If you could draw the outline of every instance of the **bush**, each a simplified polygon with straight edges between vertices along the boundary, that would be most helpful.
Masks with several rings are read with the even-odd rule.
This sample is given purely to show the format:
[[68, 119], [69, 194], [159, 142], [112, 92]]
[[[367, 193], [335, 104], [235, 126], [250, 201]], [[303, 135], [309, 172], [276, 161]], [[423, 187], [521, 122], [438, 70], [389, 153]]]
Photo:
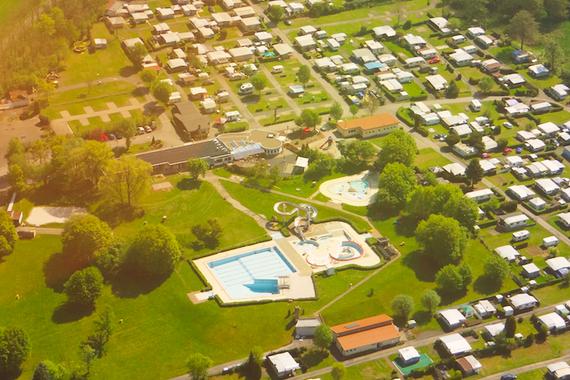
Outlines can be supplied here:
[[68, 298], [68, 303], [85, 306], [92, 306], [100, 295], [103, 287], [103, 277], [98, 269], [94, 267], [88, 267], [73, 274], [64, 285], [64, 290]]

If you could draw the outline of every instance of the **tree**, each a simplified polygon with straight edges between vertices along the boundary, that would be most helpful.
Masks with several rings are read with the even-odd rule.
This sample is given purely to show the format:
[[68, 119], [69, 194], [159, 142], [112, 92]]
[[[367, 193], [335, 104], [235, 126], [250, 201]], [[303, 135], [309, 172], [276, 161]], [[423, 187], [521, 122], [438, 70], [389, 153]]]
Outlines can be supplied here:
[[397, 295], [392, 301], [391, 307], [395, 317], [399, 318], [404, 321], [407, 321], [410, 315], [414, 308], [414, 303], [413, 298], [408, 295]]
[[458, 221], [452, 218], [440, 215], [431, 215], [427, 220], [420, 222], [416, 230], [416, 239], [423, 248], [425, 252], [431, 256], [437, 263], [444, 264], [448, 262], [456, 263], [460, 261], [463, 255], [467, 242], [467, 234]]
[[140, 76], [141, 80], [146, 83], [149, 84], [153, 83], [157, 78], [157, 72], [154, 70], [153, 70], [146, 69], [141, 71]]
[[331, 107], [329, 113], [332, 118], [336, 121], [342, 120], [343, 110], [341, 106], [338, 102], [335, 102]]
[[110, 200], [120, 205], [125, 205], [130, 208], [134, 208], [143, 195], [147, 192], [150, 187], [152, 168], [150, 164], [134, 156], [124, 155], [117, 159], [110, 161], [107, 167], [106, 174], [101, 180], [100, 187], [103, 194]]
[[483, 94], [485, 94], [489, 93], [492, 89], [494, 85], [494, 82], [492, 78], [488, 76], [486, 76], [480, 80], [478, 86], [479, 84], [479, 88]]
[[283, 18], [284, 12], [283, 8], [281, 6], [277, 5], [272, 5], [268, 8], [267, 12], [269, 19], [275, 23], [277, 23]]
[[311, 75], [310, 68], [306, 65], [301, 65], [298, 71], [297, 72], [297, 77], [298, 81], [304, 85], [310, 80]]
[[478, 210], [479, 208], [476, 202], [471, 199], [464, 196], [463, 194], [453, 193], [443, 207], [442, 214], [456, 220], [464, 227], [470, 230], [472, 230], [476, 224], [478, 217]]
[[10, 378], [19, 374], [22, 365], [27, 358], [30, 352], [30, 343], [27, 334], [22, 329], [11, 327], [0, 329], [0, 378]]
[[359, 107], [355, 104], [351, 104], [349, 108], [350, 112], [353, 116], [357, 116], [356, 115], [359, 111]]
[[137, 126], [132, 118], [125, 118], [116, 123], [114, 130], [125, 138], [126, 146], [127, 151], [130, 147], [132, 142], [132, 138], [137, 134]]
[[314, 128], [319, 124], [321, 120], [320, 115], [311, 109], [304, 109], [301, 113], [300, 118], [302, 125], [308, 128]]
[[249, 355], [247, 360], [244, 365], [245, 377], [248, 379], [260, 379], [262, 374], [262, 370], [261, 366], [263, 362], [263, 354], [262, 350], [258, 347], [253, 347]]
[[479, 161], [479, 159], [475, 158], [473, 158], [469, 163], [465, 171], [465, 175], [470, 182], [471, 189], [476, 184], [482, 180], [484, 173]]
[[508, 29], [510, 35], [514, 38], [520, 40], [521, 46], [521, 50], [524, 49], [525, 43], [533, 43], [537, 37], [539, 33], [538, 23], [533, 15], [529, 12], [525, 10], [521, 10], [513, 16], [509, 24]]
[[565, 20], [568, 16], [568, 9], [570, 5], [568, 0], [544, 0], [544, 6], [547, 14], [549, 18], [556, 21], [560, 21]]
[[207, 245], [208, 247], [213, 248], [217, 246], [219, 242], [219, 239], [222, 233], [222, 229], [217, 219], [209, 219], [203, 224], [196, 225], [192, 227], [192, 231], [196, 237]]
[[546, 63], [549, 67], [552, 72], [556, 73], [560, 72], [561, 67], [561, 63], [565, 62], [566, 57], [565, 51], [561, 44], [559, 40], [554, 38], [546, 38], [544, 42], [544, 48], [543, 55]]
[[476, 149], [480, 152], [484, 151], [484, 145], [482, 141], [483, 136], [480, 132], [474, 131], [469, 136], [467, 140], [467, 143]]
[[190, 159], [187, 164], [188, 168], [188, 170], [193, 181], [198, 181], [199, 178], [204, 176], [206, 173], [209, 167], [208, 163], [203, 159]]
[[384, 138], [381, 145], [381, 151], [375, 164], [376, 168], [381, 172], [388, 163], [400, 163], [408, 167], [412, 167], [417, 151], [417, 147], [415, 141], [411, 135], [402, 130], [398, 130], [393, 132]]
[[406, 208], [411, 217], [417, 221], [427, 219], [431, 214], [436, 213], [435, 206], [435, 198], [436, 200], [435, 187], [433, 186], [418, 186], [413, 192], [409, 198]]
[[336, 160], [331, 157], [326, 156], [310, 163], [308, 167], [304, 173], [304, 178], [311, 180], [318, 180], [326, 176], [331, 175], [336, 165]]
[[451, 133], [448, 133], [445, 139], [445, 141], [449, 146], [453, 146], [460, 142], [461, 140], [458, 134], [454, 132], [449, 132]]
[[193, 380], [206, 380], [208, 376], [208, 371], [209, 367], [214, 363], [210, 358], [203, 355], [199, 353], [191, 354], [187, 362], [187, 367], [190, 375]]
[[146, 48], [143, 43], [137, 43], [129, 50], [130, 56], [134, 63], [139, 64], [141, 63], [143, 59], [148, 53], [147, 49]]
[[95, 301], [101, 294], [103, 287], [103, 277], [100, 271], [95, 267], [88, 267], [72, 274], [71, 276], [64, 285], [64, 291], [68, 298], [68, 302], [72, 304], [89, 307], [94, 305]]
[[446, 97], [449, 98], [457, 98], [459, 95], [459, 88], [456, 81], [454, 80], [452, 80], [446, 90]]
[[115, 326], [114, 318], [114, 314], [110, 308], [106, 308], [105, 311], [99, 314], [97, 319], [95, 322], [95, 329], [93, 333], [89, 336], [86, 343], [90, 345], [94, 350], [98, 357], [102, 357], [104, 353], [105, 347], [109, 340], [114, 330]]
[[376, 203], [378, 207], [387, 209], [389, 211], [394, 211], [401, 210], [406, 204], [408, 198], [415, 188], [417, 184], [417, 180], [413, 169], [400, 163], [389, 163], [384, 169], [379, 177], [378, 192]]
[[62, 235], [62, 242], [64, 254], [74, 257], [84, 262], [90, 262], [94, 257], [96, 252], [109, 247], [113, 239], [112, 231], [108, 225], [95, 216], [90, 214], [72, 216], [65, 224]]
[[512, 339], [516, 333], [517, 326], [517, 322], [515, 317], [511, 315], [512, 316], [507, 317], [506, 321], [505, 322], [505, 334], [506, 338], [510, 338]]
[[439, 293], [445, 295], [456, 296], [465, 291], [470, 282], [470, 279], [468, 271], [469, 267], [464, 267], [463, 271], [462, 269], [454, 265], [450, 264], [441, 268], [436, 274], [436, 282]]
[[65, 368], [61, 365], [52, 362], [48, 360], [42, 360], [36, 367], [33, 374], [32, 380], [63, 380], [67, 378], [67, 372]]
[[14, 163], [9, 165], [8, 174], [8, 179], [11, 186], [14, 191], [20, 193], [27, 191], [28, 186], [26, 182], [26, 178], [22, 166], [16, 163]]
[[441, 302], [441, 297], [433, 290], [429, 289], [424, 292], [424, 293], [421, 298], [421, 302], [423, 306], [429, 313], [433, 315], [433, 314]]
[[510, 269], [509, 265], [506, 260], [497, 255], [492, 255], [485, 261], [484, 268], [484, 275], [486, 281], [490, 282], [498, 288], [500, 288], [505, 280], [510, 274]]
[[369, 95], [367, 95], [365, 102], [366, 105], [368, 109], [370, 115], [373, 115], [375, 111], [380, 104], [380, 100], [375, 96]]
[[136, 270], [150, 276], [165, 276], [170, 274], [181, 257], [181, 251], [174, 235], [167, 228], [162, 225], [150, 225], [142, 228], [132, 243], [127, 253], [127, 263]]
[[155, 98], [164, 104], [168, 104], [170, 96], [173, 91], [172, 86], [167, 82], [162, 80], [158, 80], [153, 83], [152, 89], [152, 93]]
[[339, 362], [335, 362], [332, 366], [332, 368], [331, 375], [334, 380], [340, 380], [345, 376], [346, 370], [345, 366], [343, 363]]
[[320, 324], [315, 330], [313, 340], [314, 344], [322, 350], [328, 349], [332, 343], [333, 339], [333, 334], [329, 327], [324, 324]]
[[16, 230], [14, 225], [9, 215], [4, 209], [0, 209], [0, 257], [7, 255], [13, 252], [15, 245], [15, 243], [18, 238]]
[[260, 96], [261, 95], [261, 91], [266, 87], [266, 82], [264, 78], [260, 75], [254, 75], [250, 80], [251, 83], [258, 92]]
[[339, 150], [344, 160], [356, 171], [360, 171], [368, 166], [376, 154], [376, 149], [372, 143], [366, 141], [358, 140], [347, 142], [339, 145]]

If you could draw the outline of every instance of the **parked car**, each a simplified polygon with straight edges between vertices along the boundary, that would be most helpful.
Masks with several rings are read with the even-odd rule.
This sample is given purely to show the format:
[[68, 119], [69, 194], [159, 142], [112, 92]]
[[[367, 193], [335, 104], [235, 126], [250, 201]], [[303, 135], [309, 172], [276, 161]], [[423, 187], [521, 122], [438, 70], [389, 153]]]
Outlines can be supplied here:
[[147, 125], [147, 126], [144, 127], [144, 131], [147, 133], [151, 133], [152, 132], [152, 128], [151, 127]]
[[503, 126], [508, 129], [512, 129], [513, 128], [513, 124], [509, 122], [505, 122], [504, 121]]
[[500, 380], [516, 380], [518, 378], [517, 375], [511, 374], [506, 374], [501, 376]]

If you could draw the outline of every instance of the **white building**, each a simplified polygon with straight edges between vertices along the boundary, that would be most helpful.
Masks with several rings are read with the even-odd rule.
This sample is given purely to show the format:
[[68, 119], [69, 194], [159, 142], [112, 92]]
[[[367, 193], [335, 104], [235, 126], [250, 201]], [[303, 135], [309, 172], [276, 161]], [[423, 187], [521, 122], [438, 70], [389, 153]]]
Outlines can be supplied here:
[[523, 310], [532, 309], [538, 305], [538, 300], [534, 297], [526, 293], [522, 293], [511, 296], [508, 300], [508, 303], [512, 306], [515, 311], [519, 311]]
[[502, 246], [495, 249], [495, 253], [496, 253], [502, 258], [510, 262], [513, 262], [520, 254], [515, 248], [510, 245], [504, 245], [506, 246]]
[[541, 179], [537, 179], [535, 182], [536, 187], [543, 193], [546, 195], [553, 195], [557, 193], [560, 189], [560, 187], [551, 179], [547, 178], [543, 178]]
[[566, 327], [566, 323], [563, 317], [556, 313], [552, 312], [538, 317], [538, 320], [551, 332], [556, 332], [563, 331]]
[[300, 370], [300, 365], [294, 359], [289, 352], [284, 352], [279, 354], [268, 356], [267, 359], [278, 377], [286, 377], [294, 375], [295, 371]]
[[425, 78], [428, 83], [428, 85], [436, 91], [440, 91], [444, 90], [448, 87], [448, 83], [446, 79], [442, 76], [438, 74], [434, 74], [436, 75], [429, 75]]
[[570, 261], [565, 257], [560, 256], [548, 259], [545, 261], [550, 270], [558, 277], [562, 277], [567, 276], [570, 271]]
[[442, 323], [446, 329], [451, 330], [461, 327], [465, 323], [466, 319], [464, 315], [457, 309], [449, 309], [443, 310], [438, 312], [439, 319]]
[[471, 346], [465, 338], [459, 334], [455, 333], [441, 337], [438, 340], [442, 345], [445, 350], [452, 356], [459, 356], [467, 354], [472, 350]]
[[484, 333], [490, 338], [494, 338], [499, 335], [503, 332], [505, 328], [505, 324], [502, 322], [498, 322], [485, 326], [484, 329]]
[[516, 200], [520, 201], [524, 201], [529, 199], [535, 196], [535, 192], [526, 186], [524, 185], [512, 185], [514, 186], [510, 186], [507, 190], [508, 195], [509, 195]]
[[493, 195], [494, 194], [492, 190], [490, 189], [482, 189], [480, 190], [476, 190], [469, 192], [465, 194], [466, 197], [473, 200], [474, 201], [479, 203], [488, 201]]

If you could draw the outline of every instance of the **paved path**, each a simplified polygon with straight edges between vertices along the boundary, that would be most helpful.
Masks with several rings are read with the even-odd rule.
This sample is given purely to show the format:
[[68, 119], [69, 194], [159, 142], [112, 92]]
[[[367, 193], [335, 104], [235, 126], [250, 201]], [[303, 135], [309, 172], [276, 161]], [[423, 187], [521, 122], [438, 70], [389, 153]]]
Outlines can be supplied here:
[[19, 227], [18, 226], [17, 231], [36, 231], [37, 234], [44, 235], [61, 235], [63, 232], [63, 228], [49, 227]]
[[400, 258], [400, 254], [398, 251], [398, 256], [393, 258], [393, 259], [384, 265], [378, 268], [361, 280], [356, 284], [352, 286], [348, 289], [323, 306], [314, 313], [315, 315], [319, 315], [325, 310], [337, 302], [365, 283], [381, 271], [387, 267]]
[[[498, 373], [478, 379], [481, 380], [493, 380], [500, 379], [500, 377], [506, 374], [510, 374], [519, 375], [531, 371], [543, 368], [551, 364], [555, 363], [559, 361], [570, 361], [570, 354], [566, 354], [566, 355], [553, 359], [535, 363], [530, 364], [525, 366], [510, 370]], [[568, 353], [568, 350], [564, 351]]]
[[210, 172], [209, 171], [205, 178], [209, 182], [210, 182], [222, 197], [238, 210], [254, 219], [259, 226], [266, 230], [266, 225], [268, 221], [266, 219], [242, 205], [242, 204], [231, 196], [231, 195], [220, 182], [219, 177], [218, 177]]
[[301, 109], [297, 103], [283, 90], [279, 82], [275, 78], [268, 68], [264, 65], [260, 65], [261, 69], [271, 84], [276, 90], [283, 98], [291, 109], [297, 114], [301, 114]]

